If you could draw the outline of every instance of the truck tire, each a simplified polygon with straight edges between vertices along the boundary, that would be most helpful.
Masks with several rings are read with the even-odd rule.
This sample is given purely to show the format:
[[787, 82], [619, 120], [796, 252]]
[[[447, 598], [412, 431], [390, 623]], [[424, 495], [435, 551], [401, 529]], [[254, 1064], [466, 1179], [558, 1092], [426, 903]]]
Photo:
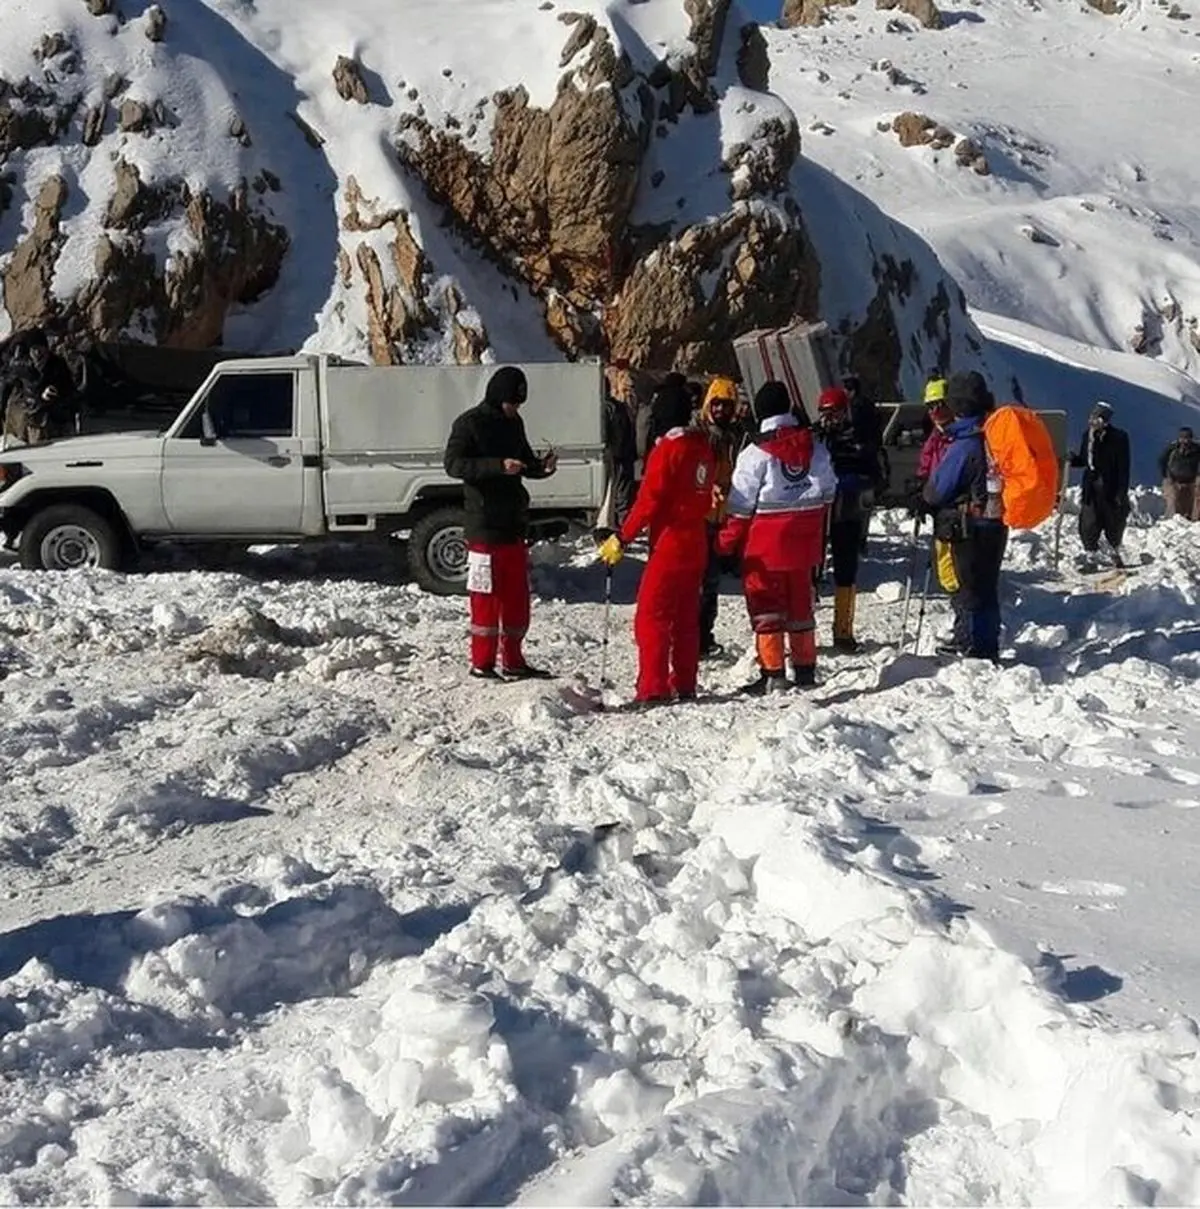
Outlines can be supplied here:
[[465, 534], [465, 512], [460, 508], [443, 508], [430, 513], [415, 524], [409, 534], [408, 559], [411, 576], [420, 587], [431, 594], [447, 596], [465, 594], [467, 574], [467, 546]]
[[111, 522], [101, 515], [82, 505], [61, 504], [50, 506], [34, 514], [24, 526], [20, 535], [18, 553], [21, 566], [26, 569], [61, 571], [90, 567], [114, 570], [120, 568], [124, 560], [125, 550], [120, 534]]

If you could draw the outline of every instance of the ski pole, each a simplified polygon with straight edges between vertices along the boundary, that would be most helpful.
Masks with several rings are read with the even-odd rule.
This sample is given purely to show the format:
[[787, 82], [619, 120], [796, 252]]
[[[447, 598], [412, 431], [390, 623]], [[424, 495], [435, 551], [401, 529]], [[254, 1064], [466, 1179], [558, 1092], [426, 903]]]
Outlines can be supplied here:
[[610, 624], [612, 601], [613, 567], [606, 567], [605, 578], [603, 625], [600, 679], [600, 686], [602, 690], [609, 687], [607, 672], [609, 647]]
[[933, 556], [931, 552], [926, 568], [923, 584], [920, 606], [914, 640], [913, 655], [919, 655], [919, 649], [924, 620], [926, 612], [926, 606], [931, 582], [933, 567]]

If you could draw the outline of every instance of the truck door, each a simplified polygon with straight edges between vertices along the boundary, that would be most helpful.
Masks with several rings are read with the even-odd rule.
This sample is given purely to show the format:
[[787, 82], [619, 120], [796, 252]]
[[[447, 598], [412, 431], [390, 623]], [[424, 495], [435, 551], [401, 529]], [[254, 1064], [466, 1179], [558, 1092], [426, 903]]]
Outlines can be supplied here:
[[297, 435], [296, 374], [289, 370], [222, 373], [215, 379], [203, 403], [179, 434], [164, 441], [162, 492], [165, 513], [171, 531], [199, 534], [299, 534], [302, 525], [304, 480], [301, 438]]

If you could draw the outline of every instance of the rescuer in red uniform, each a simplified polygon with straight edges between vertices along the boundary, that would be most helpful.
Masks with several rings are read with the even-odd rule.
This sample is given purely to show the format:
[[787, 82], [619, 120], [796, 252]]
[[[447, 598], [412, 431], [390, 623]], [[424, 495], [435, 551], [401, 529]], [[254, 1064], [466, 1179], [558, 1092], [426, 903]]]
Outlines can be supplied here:
[[718, 538], [718, 551], [725, 556], [741, 553], [744, 592], [755, 636], [761, 676], [747, 691], [761, 694], [788, 688], [785, 657], [790, 655], [796, 687], [815, 684], [816, 645], [813, 612], [813, 573], [821, 558], [826, 508], [838, 484], [825, 446], [815, 441], [807, 417], [793, 411], [787, 388], [780, 382], [766, 382], [754, 397], [753, 410], [760, 434], [738, 456], [727, 504], [729, 514]]
[[697, 428], [689, 427], [690, 401], [683, 394], [665, 419], [671, 426], [650, 451], [634, 507], [620, 531], [600, 546], [599, 557], [611, 567], [621, 560], [624, 547], [648, 528], [651, 551], [638, 591], [634, 627], [639, 660], [636, 701], [646, 704], [695, 698], [700, 648], [699, 613], [701, 589], [709, 555], [707, 519], [714, 506], [715, 459], [709, 438]]

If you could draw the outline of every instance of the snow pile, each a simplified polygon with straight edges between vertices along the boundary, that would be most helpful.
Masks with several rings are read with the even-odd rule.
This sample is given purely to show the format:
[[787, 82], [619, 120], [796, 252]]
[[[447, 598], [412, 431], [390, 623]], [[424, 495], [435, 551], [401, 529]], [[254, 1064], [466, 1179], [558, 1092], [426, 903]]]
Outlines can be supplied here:
[[[1014, 536], [1005, 601], [1012, 666], [949, 664], [895, 648], [908, 521], [880, 517], [859, 608], [867, 652], [825, 660], [815, 694], [760, 701], [730, 697], [739, 669], [706, 664], [707, 701], [646, 715], [576, 709], [582, 698], [539, 684], [482, 689], [463, 675], [463, 605], [363, 577], [337, 553], [249, 555], [237, 574], [180, 565], [144, 576], [0, 574], [4, 606], [1, 772], [6, 789], [0, 951], [0, 1199], [26, 1202], [649, 1203], [1195, 1203], [1200, 1197], [1194, 1113], [1200, 1089], [1200, 970], [1184, 937], [1195, 903], [1200, 655], [1194, 621], [1200, 570], [1193, 529], [1137, 513], [1128, 543], [1136, 572], [1110, 588], [1048, 569], [1052, 532]], [[603, 611], [598, 573], [584, 553], [537, 558], [532, 657], [585, 679], [598, 664]], [[617, 568], [613, 673], [630, 684], [629, 604], [637, 566]], [[736, 651], [749, 644], [742, 604], [726, 597], [719, 633]], [[945, 619], [944, 601], [930, 600], [922, 649]]]

